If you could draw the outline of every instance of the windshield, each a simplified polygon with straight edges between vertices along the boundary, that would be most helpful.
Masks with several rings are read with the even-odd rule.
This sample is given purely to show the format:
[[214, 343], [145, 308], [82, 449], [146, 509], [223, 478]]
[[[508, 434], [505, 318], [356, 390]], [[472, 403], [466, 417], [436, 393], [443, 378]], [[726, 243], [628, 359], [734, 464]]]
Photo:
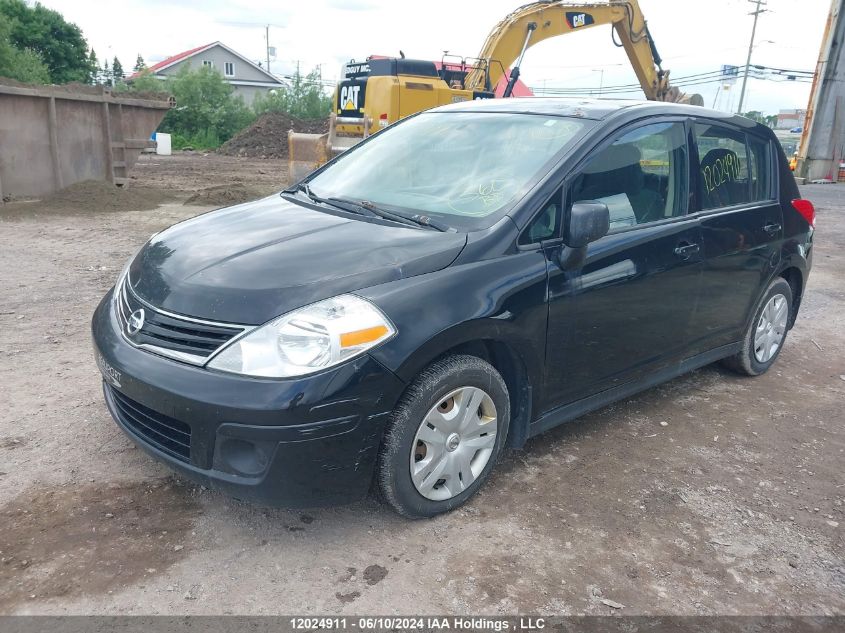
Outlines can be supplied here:
[[491, 218], [527, 193], [528, 189], [553, 166], [552, 159], [574, 141], [587, 123], [583, 120], [541, 115], [500, 113], [432, 113], [418, 115], [387, 129], [370, 141], [341, 156], [335, 163], [309, 181], [312, 192], [321, 197], [364, 201], [387, 208], [395, 208], [440, 218], [447, 224], [468, 227], [492, 224]]

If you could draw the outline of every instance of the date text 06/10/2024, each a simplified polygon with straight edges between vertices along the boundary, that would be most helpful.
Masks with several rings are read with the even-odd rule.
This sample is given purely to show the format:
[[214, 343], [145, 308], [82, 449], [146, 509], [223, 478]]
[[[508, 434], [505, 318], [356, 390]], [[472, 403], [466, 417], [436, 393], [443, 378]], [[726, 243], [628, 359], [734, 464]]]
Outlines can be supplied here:
[[316, 628], [330, 630], [345, 630], [354, 629], [364, 631], [378, 631], [382, 630], [399, 631], [417, 631], [440, 630], [475, 631], [483, 630], [499, 632], [511, 630], [518, 631], [537, 631], [545, 628], [544, 618], [522, 617], [510, 618], [464, 617], [460, 616], [440, 617], [416, 617], [410, 616], [349, 618], [341, 616], [333, 617], [290, 617], [290, 625], [295, 630], [312, 630]]

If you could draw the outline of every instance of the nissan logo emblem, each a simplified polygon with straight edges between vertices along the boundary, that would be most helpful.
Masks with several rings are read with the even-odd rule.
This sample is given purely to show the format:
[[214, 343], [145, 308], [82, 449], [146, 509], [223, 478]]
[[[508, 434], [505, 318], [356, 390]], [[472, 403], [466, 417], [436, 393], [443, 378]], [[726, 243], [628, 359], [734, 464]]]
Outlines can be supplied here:
[[139, 309], [130, 314], [127, 324], [127, 333], [134, 336], [136, 334], [142, 329], [145, 319], [145, 313], [144, 309]]

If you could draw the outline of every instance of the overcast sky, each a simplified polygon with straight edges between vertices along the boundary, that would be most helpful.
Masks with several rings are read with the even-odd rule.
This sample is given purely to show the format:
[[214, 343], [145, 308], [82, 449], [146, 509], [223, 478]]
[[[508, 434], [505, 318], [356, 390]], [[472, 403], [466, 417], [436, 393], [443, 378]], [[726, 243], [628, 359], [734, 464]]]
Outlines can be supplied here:
[[[100, 58], [118, 56], [127, 71], [132, 67], [139, 52], [149, 64], [178, 52], [219, 40], [254, 61], [265, 58], [264, 24], [270, 24], [270, 43], [278, 52], [270, 67], [275, 74], [290, 74], [299, 61], [304, 72], [320, 64], [325, 79], [337, 79], [341, 63], [351, 58], [363, 59], [370, 54], [396, 55], [401, 48], [408, 57], [439, 60], [444, 50], [468, 57], [478, 53], [488, 32], [507, 13], [523, 3], [518, 0], [490, 0], [463, 2], [456, 0], [311, 0], [292, 2], [276, 0], [116, 0], [106, 3], [83, 0], [41, 0], [43, 4], [59, 11], [80, 27]], [[744, 65], [751, 28], [753, 4], [746, 0], [639, 0], [665, 65], [675, 78], [719, 69], [723, 64]], [[612, 45], [610, 27], [603, 26], [546, 41], [528, 50], [522, 70], [522, 78], [532, 88], [593, 87], [627, 84], [637, 81], [622, 50]], [[830, 0], [768, 0], [768, 11], [760, 16], [752, 63], [785, 69], [814, 70]], [[782, 108], [806, 108], [810, 83], [750, 79], [744, 109], [775, 113]], [[717, 83], [688, 89], [703, 94], [707, 106], [736, 110], [739, 94], [739, 81], [730, 91], [717, 92]]]

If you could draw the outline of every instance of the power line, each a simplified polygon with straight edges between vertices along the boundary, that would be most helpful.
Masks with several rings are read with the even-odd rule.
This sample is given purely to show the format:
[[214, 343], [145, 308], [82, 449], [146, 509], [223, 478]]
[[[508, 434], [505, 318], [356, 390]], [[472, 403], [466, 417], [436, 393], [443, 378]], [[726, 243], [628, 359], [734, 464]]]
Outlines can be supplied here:
[[[634, 91], [642, 89], [640, 83], [630, 83], [628, 84], [623, 84], [607, 85], [603, 87], [602, 92], [627, 91]], [[702, 78], [702, 79], [711, 78], [717, 79], [722, 75], [721, 71], [715, 71], [711, 72], [692, 75], [685, 77], [680, 77], [672, 81], [673, 84], [684, 80]], [[576, 92], [591, 91], [597, 89], [593, 86], [584, 86], [568, 87], [558, 88], [550, 88], [549, 91], [566, 92]]]
[[[754, 79], [776, 81], [780, 82], [789, 81], [800, 83], [808, 83], [812, 78], [814, 72], [810, 71], [777, 68], [760, 65], [752, 65], [749, 71], [749, 76]], [[728, 78], [722, 70], [717, 70], [675, 77], [671, 79], [671, 84], [679, 87], [686, 86], [714, 84], [725, 82]], [[573, 95], [598, 92], [595, 86], [582, 86], [578, 87], [544, 88], [531, 88], [536, 94], [543, 94]], [[640, 83], [630, 83], [628, 84], [619, 84], [602, 87], [601, 94], [637, 92], [641, 90]], [[772, 76], [769, 71], [775, 71], [776, 76]]]

